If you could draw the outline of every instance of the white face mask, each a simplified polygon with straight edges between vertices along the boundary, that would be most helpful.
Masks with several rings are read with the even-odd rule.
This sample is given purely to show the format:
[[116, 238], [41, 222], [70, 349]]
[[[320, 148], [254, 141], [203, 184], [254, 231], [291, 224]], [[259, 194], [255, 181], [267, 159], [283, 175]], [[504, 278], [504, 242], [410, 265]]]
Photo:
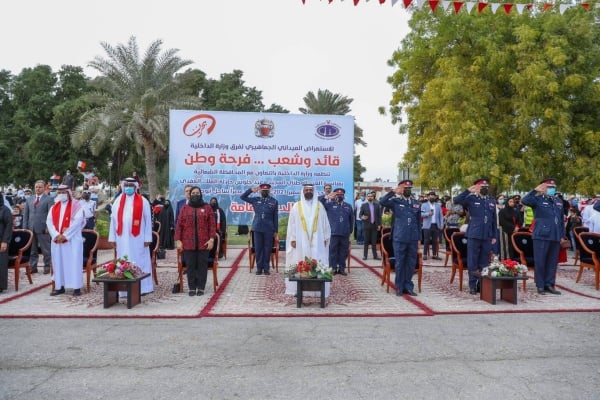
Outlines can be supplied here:
[[61, 202], [65, 202], [68, 201], [68, 195], [64, 193], [60, 194], [57, 194], [55, 197], [55, 203]]

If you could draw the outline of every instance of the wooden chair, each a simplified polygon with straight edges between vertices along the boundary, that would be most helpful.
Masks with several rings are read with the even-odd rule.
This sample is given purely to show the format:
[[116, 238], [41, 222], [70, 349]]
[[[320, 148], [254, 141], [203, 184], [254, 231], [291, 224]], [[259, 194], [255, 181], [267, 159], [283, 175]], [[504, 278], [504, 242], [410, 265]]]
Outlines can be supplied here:
[[160, 236], [158, 231], [152, 231], [152, 242], [149, 248], [151, 260], [152, 272], [153, 279], [155, 285], [158, 285], [157, 272], [157, 253], [159, 249], [160, 243]]
[[[213, 289], [215, 293], [218, 285], [217, 268], [218, 270], [218, 251], [220, 244], [220, 238], [218, 232], [215, 236], [215, 244], [209, 253], [208, 262], [208, 270], [212, 270], [213, 278]], [[180, 293], [183, 292], [183, 275], [187, 272], [186, 269], [185, 263], [183, 262], [182, 251], [178, 249], [177, 254], [178, 275], [179, 289]]]
[[[533, 244], [532, 233], [528, 231], [514, 231], [511, 236], [511, 244], [513, 248], [517, 253], [519, 255], [519, 259], [515, 260], [528, 267], [528, 271], [533, 271], [534, 280], [535, 278], [535, 266], [534, 259]], [[523, 280], [523, 290], [526, 290], [526, 280]]]
[[444, 267], [446, 267], [449, 259], [451, 259], [452, 254], [451, 239], [452, 234], [461, 230], [457, 227], [444, 227], [443, 230], [443, 237], [444, 235], [446, 249], [445, 250], [445, 256]]
[[467, 258], [467, 242], [466, 233], [461, 231], [453, 233], [450, 238], [452, 240], [450, 241], [452, 249], [452, 269], [451, 274], [450, 283], [453, 283], [455, 275], [458, 270], [459, 273], [459, 291], [462, 291], [463, 281], [463, 272], [466, 268], [468, 271]]
[[581, 246], [580, 259], [580, 268], [576, 280], [576, 284], [580, 281], [582, 274], [584, 268], [594, 270], [595, 276], [595, 286], [596, 290], [600, 290], [600, 234], [589, 232], [581, 232], [578, 236], [578, 240]]
[[221, 236], [221, 252], [223, 256], [223, 259], [227, 260], [227, 231], [224, 231], [226, 232], [222, 235]]
[[33, 284], [31, 273], [30, 260], [30, 254], [33, 237], [33, 231], [26, 229], [16, 229], [12, 231], [12, 237], [8, 247], [8, 269], [14, 269], [15, 273], [15, 291], [18, 291], [18, 287], [20, 274], [20, 269], [24, 268], [30, 284]]
[[580, 246], [581, 246], [578, 238], [579, 234], [583, 232], [589, 232], [589, 228], [584, 226], [578, 226], [573, 228], [573, 232], [575, 237], [575, 244], [576, 248], [573, 250], [575, 250], [575, 254], [574, 261], [573, 265], [577, 265], [577, 263], [580, 258]]
[[[383, 267], [383, 273], [381, 285], [386, 284], [386, 292], [389, 292], [391, 281], [391, 270], [395, 268], [395, 260], [391, 232], [385, 232], [381, 238], [381, 248]], [[417, 257], [417, 264], [415, 267], [415, 273], [417, 273], [418, 285], [417, 285], [419, 293], [421, 292], [423, 263], [422, 260], [422, 252], [418, 250]]]
[[[249, 272], [252, 273], [256, 260], [256, 256], [255, 252], [254, 243], [253, 231], [250, 229], [248, 236], [248, 244], [249, 266]], [[271, 256], [270, 260], [271, 262], [271, 266], [275, 268], [275, 271], [278, 272], [279, 254], [279, 240], [278, 235], [274, 235], [273, 244], [271, 251]]]
[[97, 269], [97, 252], [99, 240], [99, 235], [96, 231], [88, 229], [82, 229], [83, 245], [83, 270], [86, 275], [86, 280], [87, 290], [89, 293], [91, 289], [90, 282], [92, 270], [95, 273]]
[[156, 232], [160, 232], [161, 226], [161, 222], [159, 221], [154, 221], [152, 230]]

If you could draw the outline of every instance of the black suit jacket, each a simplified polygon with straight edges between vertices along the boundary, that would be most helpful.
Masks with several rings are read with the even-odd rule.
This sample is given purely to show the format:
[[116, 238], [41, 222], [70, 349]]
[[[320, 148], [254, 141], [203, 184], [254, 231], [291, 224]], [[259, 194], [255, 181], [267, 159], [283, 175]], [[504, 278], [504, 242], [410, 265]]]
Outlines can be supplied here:
[[[369, 202], [366, 202], [362, 204], [360, 209], [359, 216], [362, 221], [363, 225], [363, 229], [376, 228], [381, 225], [381, 206], [378, 201], [373, 201], [374, 221], [373, 225], [371, 222], [371, 213], [370, 209]], [[368, 218], [362, 218], [366, 216]]]

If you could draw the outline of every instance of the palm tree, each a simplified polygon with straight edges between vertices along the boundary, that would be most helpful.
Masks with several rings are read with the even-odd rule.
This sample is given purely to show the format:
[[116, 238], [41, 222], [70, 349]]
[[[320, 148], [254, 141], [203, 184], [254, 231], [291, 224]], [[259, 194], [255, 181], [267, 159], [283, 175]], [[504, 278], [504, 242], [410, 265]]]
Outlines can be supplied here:
[[[302, 107], [298, 109], [304, 114], [317, 114], [340, 115], [347, 115], [351, 110], [349, 106], [354, 100], [338, 94], [335, 94], [326, 89], [324, 90], [319, 89], [316, 96], [311, 90], [303, 99], [306, 108]], [[367, 170], [361, 164], [360, 155], [354, 155], [354, 181], [357, 182], [362, 180], [361, 174]], [[363, 130], [354, 122], [354, 145], [358, 145], [366, 147], [367, 143], [363, 139]]]
[[168, 147], [168, 121], [170, 109], [198, 109], [202, 106], [199, 98], [184, 95], [175, 80], [175, 73], [193, 62], [176, 56], [178, 49], [169, 49], [161, 54], [162, 40], [157, 40], [150, 44], [141, 60], [136, 39], [133, 35], [127, 45], [121, 44], [114, 47], [105, 42], [101, 44], [108, 58], [96, 57], [89, 65], [102, 74], [93, 83], [98, 89], [86, 97], [96, 106], [84, 114], [73, 132], [72, 141], [74, 146], [88, 145], [95, 156], [108, 147], [112, 155], [125, 146], [133, 144], [137, 153], [144, 159], [150, 197], [153, 198], [157, 192], [157, 154], [164, 154]]

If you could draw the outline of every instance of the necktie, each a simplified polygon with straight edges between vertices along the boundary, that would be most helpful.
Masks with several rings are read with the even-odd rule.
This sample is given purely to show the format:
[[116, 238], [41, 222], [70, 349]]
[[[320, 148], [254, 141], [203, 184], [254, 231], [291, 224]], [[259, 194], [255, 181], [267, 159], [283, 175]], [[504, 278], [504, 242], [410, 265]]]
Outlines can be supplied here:
[[38, 196], [37, 195], [36, 200], [34, 204], [34, 207], [37, 207], [38, 206], [40, 201], [40, 197]]

